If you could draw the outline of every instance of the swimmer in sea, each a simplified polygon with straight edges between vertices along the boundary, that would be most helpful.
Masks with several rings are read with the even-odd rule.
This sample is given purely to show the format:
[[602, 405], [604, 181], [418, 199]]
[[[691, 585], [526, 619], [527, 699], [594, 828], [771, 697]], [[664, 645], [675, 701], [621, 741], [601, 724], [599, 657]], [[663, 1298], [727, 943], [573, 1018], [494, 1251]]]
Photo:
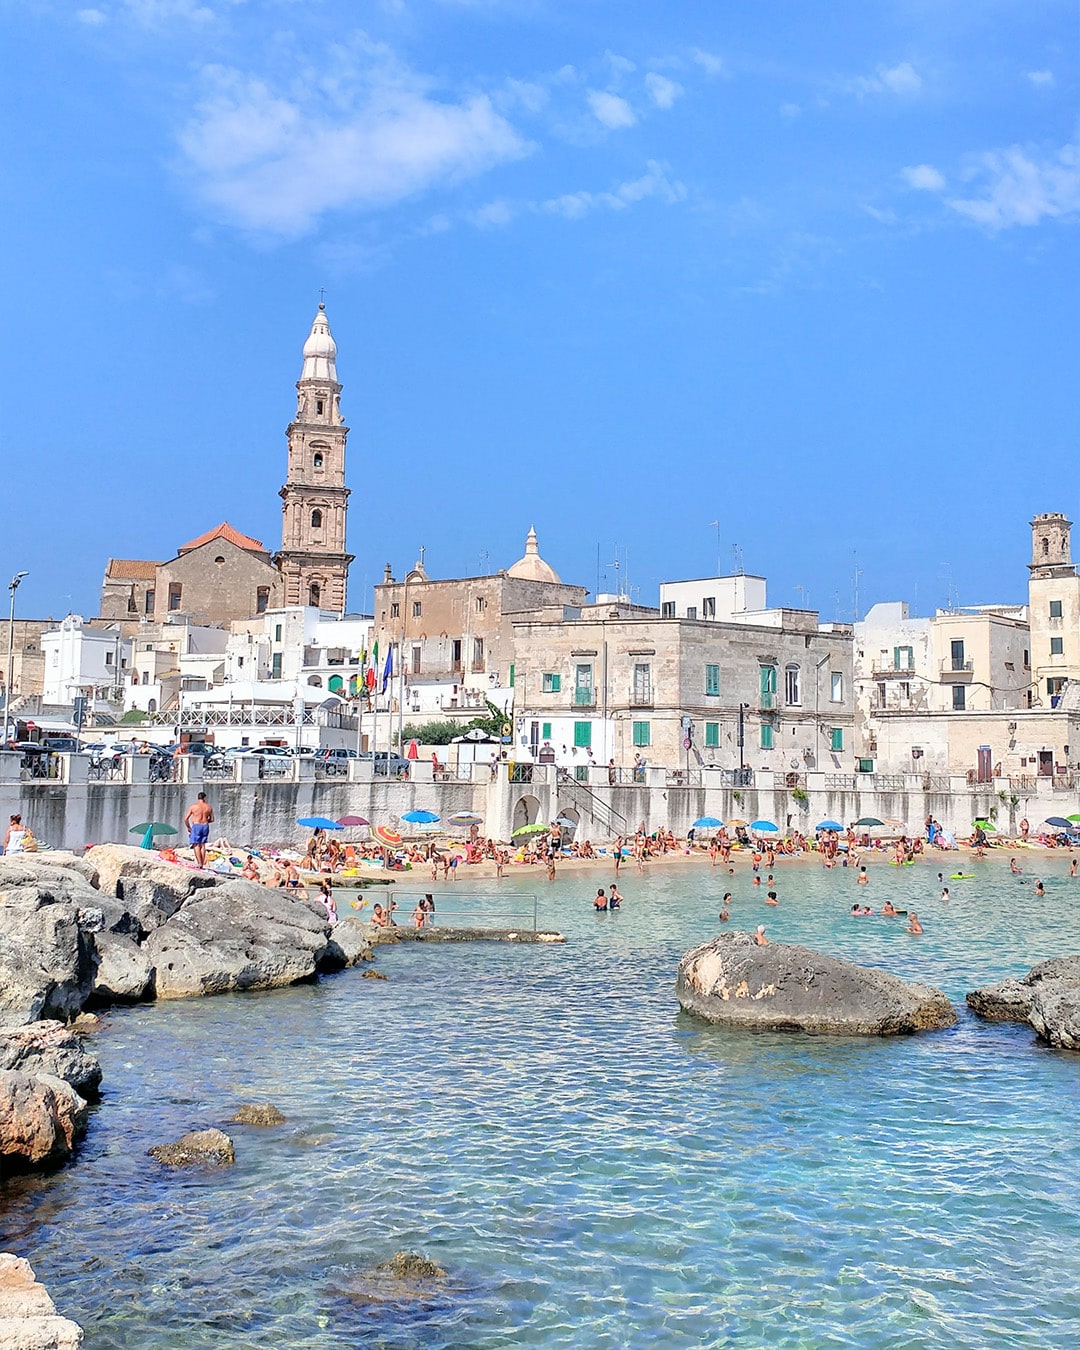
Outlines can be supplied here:
[[909, 915], [909, 921], [906, 930], [909, 934], [916, 935], [923, 935], [923, 930], [916, 913], [913, 910]]
[[1010, 858], [1009, 866], [1010, 872], [1014, 875], [1021, 875], [1023, 871], [1019, 867], [1015, 858]]
[[755, 875], [753, 879], [753, 886], [761, 886], [761, 879], [759, 875]]
[[1076, 877], [1078, 874], [1078, 863], [1076, 858], [1072, 858], [1069, 873], [1069, 877]]
[[942, 890], [941, 897], [940, 897], [942, 901], [947, 903], [950, 899], [949, 889], [946, 885]]
[[1036, 880], [1035, 895], [1039, 897], [1044, 897], [1046, 893], [1043, 882], [1040, 880]]
[[762, 946], [768, 945], [768, 940], [765, 934], [765, 930], [763, 925], [759, 925], [754, 936], [755, 945]]
[[599, 887], [593, 902], [594, 910], [599, 911], [607, 911], [608, 907], [607, 898], [604, 888]]
[[765, 903], [774, 906], [779, 904], [776, 891], [770, 890], [767, 895]]
[[860, 869], [857, 878], [857, 884], [863, 885], [868, 884], [869, 880], [865, 865], [860, 867]]
[[886, 900], [886, 901], [882, 908], [881, 913], [884, 916], [897, 916], [898, 912], [895, 908], [890, 900]]

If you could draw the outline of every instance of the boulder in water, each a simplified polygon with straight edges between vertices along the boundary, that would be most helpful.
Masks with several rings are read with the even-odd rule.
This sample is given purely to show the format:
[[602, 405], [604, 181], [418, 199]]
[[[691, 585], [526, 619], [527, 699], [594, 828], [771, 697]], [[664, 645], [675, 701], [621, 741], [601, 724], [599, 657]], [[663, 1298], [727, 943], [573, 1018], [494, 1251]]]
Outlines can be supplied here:
[[864, 967], [799, 946], [772, 943], [759, 947], [750, 933], [728, 932], [688, 952], [679, 963], [676, 990], [685, 1011], [717, 1024], [766, 1031], [802, 1031], [819, 1034], [892, 1036], [952, 1026], [958, 1015], [943, 992], [928, 986], [908, 983], [888, 972]]
[[67, 1159], [77, 1138], [85, 1128], [88, 1105], [67, 1082], [46, 1074], [32, 1074], [11, 1070], [0, 1070], [0, 1162], [6, 1167], [25, 1167], [59, 1163]]
[[86, 1047], [78, 1033], [56, 1021], [46, 1020], [36, 1022], [24, 1027], [0, 1029], [0, 1070], [12, 1070], [31, 1075], [46, 1074], [63, 1080], [84, 1097], [97, 1095], [102, 1075], [99, 1060]]
[[153, 1146], [146, 1152], [164, 1165], [174, 1167], [201, 1166], [221, 1166], [235, 1164], [235, 1151], [232, 1139], [219, 1129], [211, 1128], [203, 1130], [189, 1132], [173, 1143]]
[[1080, 1051], [1080, 955], [1047, 960], [1034, 966], [1025, 977], [1010, 979], [972, 991], [966, 997], [967, 1004], [975, 1014], [985, 1020], [1027, 1022], [1045, 1042], [1058, 1048]]
[[83, 1345], [83, 1332], [76, 1323], [59, 1315], [52, 1299], [45, 1288], [36, 1279], [33, 1269], [27, 1261], [9, 1253], [0, 1253], [0, 1350], [79, 1350]]
[[230, 1123], [236, 1123], [262, 1127], [275, 1126], [286, 1123], [287, 1118], [276, 1106], [268, 1104], [245, 1104], [240, 1106], [236, 1112], [230, 1119]]

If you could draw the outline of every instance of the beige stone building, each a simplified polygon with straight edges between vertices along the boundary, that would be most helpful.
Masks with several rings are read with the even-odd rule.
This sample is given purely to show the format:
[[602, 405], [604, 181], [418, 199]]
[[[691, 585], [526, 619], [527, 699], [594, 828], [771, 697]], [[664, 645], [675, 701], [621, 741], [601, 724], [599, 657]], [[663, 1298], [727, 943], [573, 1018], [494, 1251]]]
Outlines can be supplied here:
[[43, 693], [45, 664], [41, 641], [43, 633], [56, 626], [53, 620], [15, 620], [13, 633], [8, 619], [4, 618], [0, 623], [0, 705], [4, 702], [4, 682], [6, 681], [9, 643], [11, 647], [13, 670], [12, 684], [13, 700], [38, 697]]
[[1061, 512], [1035, 515], [1032, 521], [1032, 560], [1029, 566], [1029, 609], [1033, 690], [1033, 701], [1050, 708], [1064, 690], [1067, 682], [1080, 680], [1080, 574], [1071, 559], [1071, 522]]

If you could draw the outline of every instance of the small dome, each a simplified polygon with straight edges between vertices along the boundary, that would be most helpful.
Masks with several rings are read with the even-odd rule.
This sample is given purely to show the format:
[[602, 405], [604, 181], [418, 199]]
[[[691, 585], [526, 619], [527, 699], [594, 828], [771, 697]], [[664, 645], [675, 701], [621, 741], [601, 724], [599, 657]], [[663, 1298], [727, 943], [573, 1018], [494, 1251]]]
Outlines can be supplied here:
[[337, 348], [330, 331], [324, 305], [320, 303], [308, 337], [303, 348], [304, 361], [302, 379], [337, 382], [336, 369]]
[[537, 536], [534, 527], [530, 527], [526, 542], [525, 555], [510, 567], [507, 574], [512, 577], [534, 581], [561, 584], [560, 578], [551, 566], [539, 556]]

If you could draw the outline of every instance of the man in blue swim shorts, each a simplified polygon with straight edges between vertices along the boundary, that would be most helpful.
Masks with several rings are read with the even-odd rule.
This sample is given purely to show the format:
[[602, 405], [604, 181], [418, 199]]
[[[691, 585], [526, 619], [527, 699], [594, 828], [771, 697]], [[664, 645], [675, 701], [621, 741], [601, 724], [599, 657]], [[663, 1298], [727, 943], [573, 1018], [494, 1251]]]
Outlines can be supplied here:
[[184, 825], [189, 831], [189, 841], [193, 849], [196, 864], [200, 868], [206, 867], [206, 845], [209, 839], [210, 825], [215, 819], [213, 810], [207, 801], [205, 792], [200, 792], [195, 803], [189, 808], [184, 818]]

